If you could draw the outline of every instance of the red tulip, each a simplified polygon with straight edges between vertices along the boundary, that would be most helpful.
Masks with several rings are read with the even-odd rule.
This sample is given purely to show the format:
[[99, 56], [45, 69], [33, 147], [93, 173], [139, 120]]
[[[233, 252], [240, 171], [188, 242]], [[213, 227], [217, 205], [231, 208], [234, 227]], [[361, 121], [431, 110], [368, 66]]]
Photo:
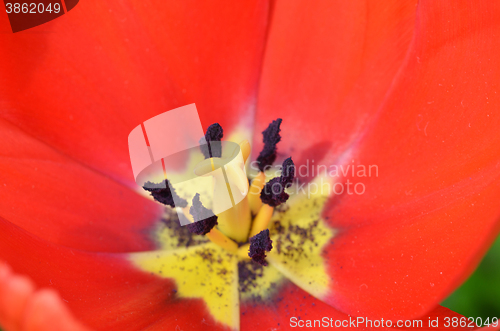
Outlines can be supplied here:
[[[0, 21], [0, 152], [0, 257], [17, 274], [29, 276], [17, 292], [10, 282], [13, 273], [0, 270], [0, 324], [12, 330], [94, 329], [113, 330], [214, 330], [225, 329], [260, 330], [292, 328], [292, 317], [306, 321], [325, 317], [341, 320], [357, 317], [369, 319], [422, 319], [426, 328], [428, 319], [460, 316], [437, 305], [471, 273], [498, 232], [500, 211], [499, 61], [500, 3], [493, 1], [357, 1], [254, 1], [149, 3], [142, 1], [81, 3], [68, 14], [36, 28], [12, 34], [5, 15]], [[269, 253], [269, 265], [237, 280], [236, 257], [216, 251], [217, 259], [180, 249], [191, 265], [200, 259], [201, 276], [178, 272], [181, 262], [171, 257], [179, 235], [162, 237], [158, 234], [165, 208], [140, 192], [132, 177], [126, 137], [135, 126], [158, 114], [189, 103], [196, 103], [204, 127], [218, 121], [229, 137], [253, 136], [254, 153], [262, 147], [260, 132], [275, 118], [283, 118], [278, 162], [292, 155], [297, 167], [312, 163], [332, 166], [377, 165], [378, 176], [362, 177], [348, 173], [337, 182], [363, 181], [363, 194], [332, 194], [315, 216], [297, 210], [290, 200], [289, 225], [309, 226], [321, 218], [319, 228], [333, 232], [305, 240], [302, 247], [319, 251], [307, 260], [319, 262], [308, 270], [274, 250]], [[222, 293], [213, 293], [215, 286], [199, 287], [203, 279], [224, 283]], [[39, 324], [49, 316], [62, 321], [60, 326]], [[312, 182], [314, 174], [300, 176], [301, 183]], [[19, 302], [14, 312], [8, 310], [9, 302]]]

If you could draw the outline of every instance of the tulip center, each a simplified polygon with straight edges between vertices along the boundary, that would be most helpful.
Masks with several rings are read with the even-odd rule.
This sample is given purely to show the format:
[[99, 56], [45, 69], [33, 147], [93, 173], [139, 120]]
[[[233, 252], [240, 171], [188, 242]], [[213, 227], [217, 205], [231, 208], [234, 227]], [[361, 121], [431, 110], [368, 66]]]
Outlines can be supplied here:
[[[328, 220], [322, 218], [321, 213], [328, 198], [327, 186], [332, 184], [324, 178], [317, 178], [310, 183], [318, 188], [310, 192], [302, 192], [295, 183], [288, 190], [291, 195], [287, 203], [275, 207], [266, 227], [274, 248], [269, 252], [265, 251], [266, 240], [258, 242], [257, 248], [263, 248], [266, 255], [265, 260], [268, 265], [264, 266], [249, 257], [251, 243], [239, 244], [235, 253], [214, 242], [206, 235], [200, 235], [190, 232], [187, 226], [180, 226], [177, 212], [171, 208], [167, 208], [164, 216], [151, 233], [159, 247], [156, 251], [134, 253], [130, 254], [130, 260], [139, 270], [173, 281], [173, 289], [168, 289], [168, 297], [174, 299], [203, 300], [213, 320], [206, 320], [211, 325], [216, 322], [226, 325], [232, 329], [238, 330], [240, 316], [253, 306], [265, 304], [274, 300], [281, 300], [284, 291], [289, 291], [292, 282], [296, 285], [311, 295], [321, 299], [330, 298], [333, 280], [327, 272], [328, 265], [327, 260], [333, 258], [325, 254], [325, 248], [332, 243], [335, 232], [328, 224]], [[256, 223], [257, 215], [252, 212], [252, 228]], [[179, 196], [186, 196], [185, 192], [178, 191]], [[249, 205], [252, 198], [248, 195]]]
[[[155, 200], [168, 205], [164, 216], [151, 233], [159, 248], [155, 251], [130, 254], [130, 261], [141, 270], [173, 281], [173, 289], [167, 289], [169, 298], [203, 300], [213, 319], [202, 320], [208, 325], [221, 323], [236, 331], [239, 327], [240, 314], [245, 314], [247, 308], [273, 300], [281, 300], [282, 293], [293, 283], [315, 297], [322, 299], [331, 296], [332, 280], [326, 271], [328, 266], [326, 262], [325, 247], [330, 244], [335, 232], [320, 215], [330, 191], [331, 178], [315, 178], [311, 183], [316, 189], [310, 192], [298, 189], [299, 183], [293, 183], [294, 166], [291, 157], [282, 163], [280, 173], [268, 168], [275, 160], [281, 120], [276, 120], [263, 132], [265, 146], [258, 158], [259, 170], [250, 175], [250, 181], [245, 173], [230, 168], [226, 171], [223, 183], [229, 183], [227, 191], [239, 190], [246, 193], [243, 199], [227, 210], [216, 212], [217, 206], [202, 198], [207, 195], [195, 185], [177, 190], [167, 190], [168, 186], [150, 183], [145, 186]], [[193, 165], [199, 175], [207, 174], [223, 164], [223, 155], [211, 146], [206, 151], [206, 160]], [[246, 162], [250, 154], [250, 145], [246, 140], [238, 144], [243, 158]], [[208, 140], [222, 138], [222, 131], [217, 128], [212, 132], [207, 132]], [[179, 226], [180, 218], [190, 221], [187, 226]]]
[[[237, 145], [233, 143], [225, 144], [221, 141], [223, 134], [222, 127], [217, 123], [210, 126], [201, 141], [200, 149], [205, 159], [194, 166], [194, 173], [199, 177], [213, 177], [213, 195], [207, 195], [197, 191], [196, 185], [180, 195], [193, 196], [191, 206], [188, 207], [189, 202], [180, 196], [167, 178], [160, 183], [145, 182], [144, 188], [159, 202], [176, 209], [180, 216], [188, 222], [186, 226], [190, 232], [200, 235], [204, 235], [213, 243], [231, 253], [241, 257], [247, 257], [262, 265], [266, 265], [265, 256], [273, 247], [268, 228], [275, 207], [285, 203], [290, 196], [284, 190], [290, 187], [294, 178], [295, 167], [291, 157], [283, 162], [281, 175], [273, 178], [266, 182], [265, 170], [270, 168], [276, 158], [277, 144], [280, 140], [280, 127], [282, 120], [278, 119], [272, 122], [263, 133], [264, 147], [257, 159], [259, 171], [252, 180], [248, 179], [244, 168], [251, 151], [251, 145], [246, 139]], [[207, 202], [212, 209], [206, 207]], [[188, 186], [182, 185], [183, 190]]]
[[[194, 223], [187, 225], [188, 229], [195, 234], [202, 234], [215, 244], [231, 253], [243, 258], [249, 258], [262, 265], [268, 265], [265, 260], [266, 254], [273, 248], [268, 227], [275, 208], [288, 199], [288, 194], [284, 191], [290, 185], [293, 178], [293, 162], [290, 157], [283, 164], [282, 176], [271, 179], [266, 185], [266, 176], [264, 172], [260, 172], [251, 180], [246, 178], [245, 172], [231, 171], [229, 167], [224, 174], [226, 182], [221, 178], [214, 178], [215, 182], [223, 182], [223, 187], [231, 193], [231, 188], [247, 193], [238, 204], [216, 215], [210, 216], [210, 211], [200, 204], [199, 194], [197, 194], [189, 211], [191, 215], [184, 215]], [[196, 168], [200, 174], [220, 169], [225, 165], [225, 161], [219, 157], [211, 157], [200, 163]], [[246, 140], [239, 144], [242, 153], [244, 164], [250, 153], [250, 144]]]

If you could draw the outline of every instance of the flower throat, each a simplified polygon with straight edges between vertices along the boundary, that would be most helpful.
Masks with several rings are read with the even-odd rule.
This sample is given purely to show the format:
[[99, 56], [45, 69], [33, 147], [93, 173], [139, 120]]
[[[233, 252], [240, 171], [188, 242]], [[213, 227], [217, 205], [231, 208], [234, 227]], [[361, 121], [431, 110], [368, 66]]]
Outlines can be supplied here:
[[[196, 193], [192, 200], [192, 206], [187, 208], [188, 202], [180, 197], [166, 179], [160, 183], [146, 182], [143, 187], [157, 201], [169, 208], [173, 208], [181, 211], [179, 217], [184, 217], [189, 221], [186, 226], [192, 234], [204, 235], [211, 241], [229, 252], [245, 258], [249, 258], [261, 265], [267, 265], [265, 252], [269, 252], [273, 248], [269, 233], [268, 227], [275, 208], [288, 200], [289, 196], [284, 190], [292, 185], [296, 168], [290, 156], [283, 162], [281, 176], [273, 178], [266, 182], [265, 170], [270, 169], [277, 157], [277, 144], [281, 141], [280, 130], [282, 119], [278, 119], [271, 122], [267, 128], [262, 132], [263, 136], [264, 147], [257, 158], [259, 172], [250, 183], [245, 174], [235, 171], [224, 172], [227, 189], [231, 192], [228, 181], [249, 192], [236, 206], [232, 198], [233, 207], [215, 215], [212, 211], [204, 206], [199, 193]], [[200, 148], [206, 160], [197, 165], [195, 173], [199, 174], [209, 172], [224, 166], [221, 141], [223, 137], [223, 129], [217, 122], [208, 127], [204, 137], [200, 141]], [[250, 155], [251, 147], [249, 141], [245, 140], [238, 144], [245, 164]]]

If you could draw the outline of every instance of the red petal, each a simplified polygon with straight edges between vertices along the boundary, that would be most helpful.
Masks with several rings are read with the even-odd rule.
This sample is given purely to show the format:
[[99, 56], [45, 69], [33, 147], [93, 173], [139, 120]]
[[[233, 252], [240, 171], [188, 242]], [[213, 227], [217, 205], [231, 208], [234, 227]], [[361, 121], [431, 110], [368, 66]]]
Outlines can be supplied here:
[[[272, 25], [265, 54], [263, 71], [259, 90], [258, 113], [256, 132], [261, 132], [274, 118], [283, 117], [282, 138], [277, 151], [284, 157], [293, 156], [296, 166], [304, 163], [306, 158], [320, 161], [328, 152], [330, 161], [347, 149], [365, 127], [380, 105], [395, 75], [402, 63], [411, 39], [414, 23], [416, 1], [393, 0], [389, 1], [340, 1], [323, 0], [325, 1], [277, 2], [273, 12]], [[260, 150], [262, 136], [256, 134], [256, 153]]]
[[7, 330], [34, 331], [64, 331], [68, 330], [77, 331], [90, 331], [75, 320], [58, 295], [54, 290], [44, 289], [35, 291], [33, 283], [26, 277], [13, 274], [8, 266], [0, 261], [0, 325]]
[[2, 116], [38, 139], [54, 147], [59, 151], [115, 178], [134, 185], [127, 145], [127, 137], [131, 130], [145, 120], [176, 107], [196, 102], [205, 126], [218, 121], [229, 130], [246, 114], [252, 114], [267, 22], [267, 1], [253, 2], [230, 1], [221, 6], [215, 6], [210, 1], [193, 3], [157, 1], [153, 4], [139, 0], [88, 3], [82, 0], [76, 9], [58, 19], [24, 32], [12, 34], [5, 15], [0, 23], [0, 45], [0, 95]]
[[471, 4], [465, 1], [421, 1], [415, 39], [405, 65], [372, 126], [363, 138], [352, 156], [356, 164], [378, 166], [379, 176], [353, 177], [350, 181], [362, 183], [366, 190], [363, 195], [349, 194], [333, 197], [327, 215], [332, 226], [341, 232], [326, 253], [333, 282], [331, 303], [344, 312], [372, 316], [388, 315], [410, 317], [424, 314], [443, 299], [469, 275], [498, 232], [500, 212], [500, 136], [498, 132], [500, 125], [499, 60], [500, 46], [496, 41], [500, 31], [500, 3], [488, 1]]
[[69, 330], [74, 331], [87, 331], [91, 330], [83, 326], [72, 317], [70, 312], [56, 292], [52, 290], [39, 290], [31, 299], [27, 305], [25, 315], [22, 321], [22, 330], [31, 331], [65, 331]]
[[[357, 315], [364, 320], [360, 320], [355, 316], [350, 316], [340, 312], [327, 304], [315, 298], [292, 283], [287, 282], [272, 301], [258, 302], [249, 301], [241, 304], [241, 331], [252, 330], [295, 330], [298, 328], [306, 328], [308, 319], [314, 329], [335, 327], [344, 329], [349, 328], [364, 330], [392, 330], [396, 329], [398, 321], [392, 321], [394, 328], [380, 327], [380, 325], [385, 326], [388, 324], [382, 324], [380, 315], [377, 319], [379, 327], [369, 327], [374, 325], [376, 319], [372, 319], [370, 325], [365, 316]], [[422, 321], [421, 326], [407, 327], [400, 328], [406, 330], [432, 330], [471, 329], [470, 327], [461, 328], [445, 327], [445, 316], [451, 319], [455, 317], [464, 319], [466, 318], [446, 308], [438, 306], [428, 314], [416, 319]], [[439, 328], [432, 328], [428, 326], [429, 318], [432, 320], [438, 318], [439, 324]], [[383, 323], [388, 323], [385, 317]], [[314, 320], [320, 321], [315, 325]], [[418, 323], [416, 322], [410, 321], [410, 323]], [[359, 320], [360, 324], [356, 324]]]
[[196, 299], [180, 299], [175, 296], [175, 286], [170, 280], [153, 276], [135, 269], [127, 259], [127, 254], [105, 254], [89, 253], [57, 246], [34, 237], [0, 218], [0, 259], [7, 261], [16, 272], [28, 275], [38, 287], [56, 288], [76, 318], [92, 328], [103, 330], [134, 330], [147, 328], [153, 330], [175, 330], [177, 326], [185, 330], [205, 330], [208, 324], [212, 330], [221, 330], [225, 328], [218, 326], [207, 312], [203, 302]]
[[348, 318], [348, 316], [336, 310], [327, 304], [315, 298], [292, 283], [286, 280], [286, 282], [270, 303], [267, 299], [263, 302], [249, 300], [240, 303], [241, 319], [241, 331], [252, 330], [279, 330], [298, 329], [290, 326], [292, 317], [300, 318], [304, 320], [309, 319], [320, 319], [325, 316], [329, 318], [338, 319]]
[[137, 194], [126, 187], [85, 167], [55, 151], [39, 141], [27, 135], [16, 127], [0, 119], [0, 141], [4, 142], [0, 155], [0, 215], [31, 233], [54, 243], [78, 249], [97, 251], [132, 251], [152, 249], [154, 245], [149, 234], [155, 222], [160, 220], [163, 209], [161, 205]]

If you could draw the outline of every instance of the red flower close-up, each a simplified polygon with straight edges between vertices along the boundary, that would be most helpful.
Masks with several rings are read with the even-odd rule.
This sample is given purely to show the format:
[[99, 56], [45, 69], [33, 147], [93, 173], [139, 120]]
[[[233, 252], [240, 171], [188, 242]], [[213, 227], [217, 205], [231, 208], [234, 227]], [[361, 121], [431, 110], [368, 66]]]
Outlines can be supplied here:
[[[465, 317], [439, 305], [473, 273], [500, 230], [500, 43], [500, 3], [496, 1], [399, 0], [237, 1], [81, 1], [70, 12], [44, 24], [13, 34], [7, 15], [0, 16], [0, 329], [5, 331], [36, 330], [279, 330], [328, 327], [444, 329], [483, 327], [475, 323], [451, 323]], [[199, 203], [199, 186], [173, 192], [194, 205], [190, 209], [170, 206], [157, 188], [135, 180], [129, 153], [129, 133], [144, 122], [166, 112], [195, 103], [206, 138], [239, 144], [246, 166], [243, 177], [234, 172], [228, 177], [248, 188], [248, 196], [232, 208], [214, 216], [208, 230], [180, 225], [176, 211], [195, 219], [209, 210]], [[265, 190], [275, 182], [284, 186], [278, 195]], [[220, 157], [210, 154], [212, 169]]]

